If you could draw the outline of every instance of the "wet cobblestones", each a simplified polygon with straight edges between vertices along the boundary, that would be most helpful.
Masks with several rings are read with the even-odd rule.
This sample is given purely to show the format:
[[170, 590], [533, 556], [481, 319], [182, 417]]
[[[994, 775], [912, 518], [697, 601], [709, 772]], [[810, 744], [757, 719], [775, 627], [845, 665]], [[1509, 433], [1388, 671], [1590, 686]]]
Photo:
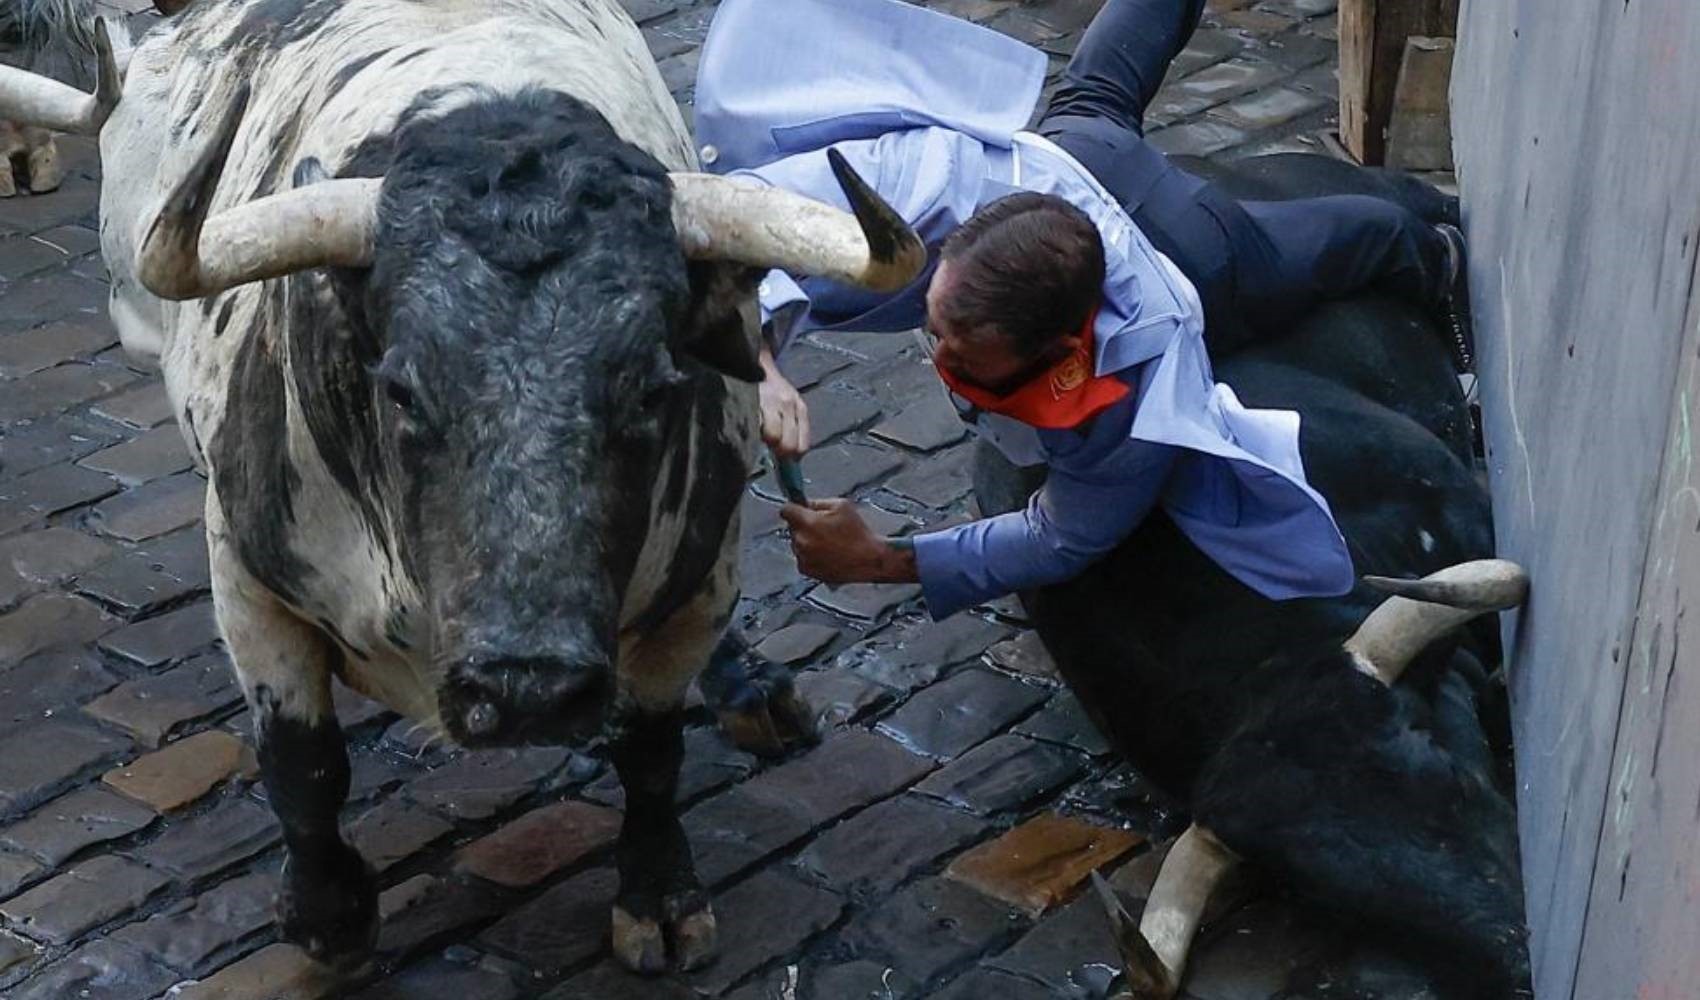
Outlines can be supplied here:
[[[152, 1000], [181, 985], [180, 999], [298, 997], [608, 1000], [708, 996], [762, 999], [1100, 997], [1115, 955], [1100, 916], [1078, 887], [1088, 869], [1106, 864], [1126, 892], [1146, 892], [1169, 815], [1114, 761], [1008, 600], [937, 624], [924, 621], [914, 588], [816, 587], [796, 575], [767, 474], [753, 479], [743, 518], [746, 595], [738, 622], [762, 653], [790, 666], [826, 727], [821, 747], [769, 764], [726, 745], [706, 711], [693, 715], [680, 797], [703, 879], [715, 888], [724, 951], [705, 971], [673, 979], [638, 981], [610, 964], [606, 928], [620, 789], [599, 757], [560, 749], [467, 753], [432, 745], [379, 705], [339, 692], [354, 778], [344, 824], [381, 873], [384, 925], [375, 964], [352, 983], [335, 983], [278, 938], [271, 913], [281, 834], [253, 779], [248, 721], [213, 627], [200, 519], [205, 496], [157, 376], [114, 351], [94, 230], [99, 170], [91, 142], [63, 139], [68, 178], [58, 193], [0, 201], [0, 996], [19, 999]], [[803, 464], [812, 492], [865, 498], [881, 531], [909, 531], [969, 516], [969, 445], [911, 337], [848, 334], [813, 337], [787, 354], [783, 365], [808, 396], [819, 448]], [[1174, 153], [1231, 157], [1274, 148], [1321, 148], [1314, 136], [1333, 116], [1334, 0], [1215, 0], [1151, 112], [1152, 139]], [[1278, 904], [1224, 911], [1204, 939], [1189, 988], [1195, 1000], [1266, 998], [1303, 962], [1341, 959], [1343, 945]], [[929, 4], [1040, 45], [1059, 70], [1098, 0], [935, 0]], [[626, 0], [686, 111], [711, 3]]]

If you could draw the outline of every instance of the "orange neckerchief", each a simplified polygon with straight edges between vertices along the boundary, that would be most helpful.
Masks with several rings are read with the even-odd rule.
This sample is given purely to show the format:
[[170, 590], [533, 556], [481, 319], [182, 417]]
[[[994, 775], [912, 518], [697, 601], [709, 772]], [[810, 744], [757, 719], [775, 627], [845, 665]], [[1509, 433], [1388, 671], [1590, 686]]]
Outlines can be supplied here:
[[981, 410], [1000, 414], [1040, 429], [1054, 430], [1074, 428], [1128, 396], [1132, 388], [1114, 375], [1099, 377], [1094, 374], [1094, 323], [1098, 312], [1095, 308], [1082, 330], [1079, 348], [1009, 393], [1002, 395], [963, 382], [941, 367], [934, 367], [948, 388]]

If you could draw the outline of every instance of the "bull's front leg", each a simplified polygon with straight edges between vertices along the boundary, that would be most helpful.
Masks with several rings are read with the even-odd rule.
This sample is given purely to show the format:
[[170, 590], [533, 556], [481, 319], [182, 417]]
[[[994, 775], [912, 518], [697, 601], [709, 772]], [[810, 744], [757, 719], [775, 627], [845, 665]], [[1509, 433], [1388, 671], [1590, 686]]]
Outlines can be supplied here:
[[281, 933], [321, 963], [339, 967], [358, 965], [369, 955], [376, 941], [378, 926], [376, 881], [368, 864], [342, 839], [337, 820], [350, 786], [350, 770], [343, 735], [326, 697], [325, 713], [296, 714], [269, 688], [261, 685], [251, 696], [261, 772], [273, 810], [281, 823], [287, 851], [277, 905]]
[[15, 196], [17, 191], [14, 175], [14, 161], [19, 161], [28, 153], [22, 132], [16, 124], [8, 120], [0, 119], [0, 198], [7, 198]]
[[252, 712], [261, 775], [271, 806], [281, 825], [286, 855], [276, 904], [282, 935], [322, 963], [346, 969], [362, 962], [375, 944], [378, 924], [376, 880], [361, 856], [342, 839], [337, 818], [349, 791], [350, 771], [345, 742], [332, 705], [330, 678], [340, 652], [330, 638], [286, 609], [239, 564], [229, 546], [209, 531], [215, 603], [220, 625]]
[[612, 912], [612, 937], [615, 954], [630, 970], [651, 975], [667, 970], [670, 951], [673, 965], [683, 971], [699, 967], [713, 957], [717, 943], [716, 923], [708, 898], [697, 876], [676, 803], [678, 778], [683, 756], [683, 709], [655, 711], [628, 705], [620, 708], [611, 736], [612, 759], [625, 791], [625, 813], [616, 853], [621, 887]]

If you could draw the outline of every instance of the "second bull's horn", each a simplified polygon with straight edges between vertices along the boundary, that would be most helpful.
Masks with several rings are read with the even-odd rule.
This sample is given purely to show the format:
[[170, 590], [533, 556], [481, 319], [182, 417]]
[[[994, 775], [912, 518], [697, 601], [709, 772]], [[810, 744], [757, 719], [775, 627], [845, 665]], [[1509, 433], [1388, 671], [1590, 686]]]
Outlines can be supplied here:
[[1401, 580], [1372, 576], [1363, 578], [1369, 586], [1394, 594], [1371, 613], [1345, 644], [1345, 650], [1383, 682], [1391, 686], [1414, 658], [1435, 641], [1482, 615], [1517, 607], [1527, 599], [1530, 581], [1524, 568], [1506, 560], [1488, 559], [1458, 564], [1418, 580]]
[[730, 261], [824, 277], [876, 291], [898, 291], [918, 276], [926, 261], [925, 245], [905, 221], [859, 176], [837, 150], [827, 150], [829, 162], [852, 214], [806, 197], [757, 183], [698, 173], [672, 173], [674, 224], [687, 256]]
[[93, 28], [97, 62], [97, 79], [95, 93], [87, 94], [52, 79], [0, 64], [0, 118], [19, 124], [78, 134], [97, 134], [118, 103], [121, 95], [122, 80], [105, 20], [97, 19]]

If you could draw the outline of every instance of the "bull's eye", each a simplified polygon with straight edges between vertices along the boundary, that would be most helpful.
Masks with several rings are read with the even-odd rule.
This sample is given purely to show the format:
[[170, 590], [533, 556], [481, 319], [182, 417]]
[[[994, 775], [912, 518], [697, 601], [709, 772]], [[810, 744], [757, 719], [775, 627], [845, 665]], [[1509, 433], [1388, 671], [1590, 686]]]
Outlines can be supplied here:
[[406, 415], [412, 416], [415, 411], [417, 404], [416, 396], [411, 388], [405, 384], [395, 379], [386, 379], [385, 384], [385, 393], [391, 403]]
[[643, 394], [641, 400], [642, 412], [650, 416], [658, 416], [668, 405], [670, 400], [677, 391], [677, 387], [670, 383], [662, 383], [650, 386]]
[[429, 428], [424, 407], [414, 389], [405, 381], [394, 378], [385, 378], [383, 382], [383, 390], [398, 429], [405, 437], [414, 438], [428, 434]]

